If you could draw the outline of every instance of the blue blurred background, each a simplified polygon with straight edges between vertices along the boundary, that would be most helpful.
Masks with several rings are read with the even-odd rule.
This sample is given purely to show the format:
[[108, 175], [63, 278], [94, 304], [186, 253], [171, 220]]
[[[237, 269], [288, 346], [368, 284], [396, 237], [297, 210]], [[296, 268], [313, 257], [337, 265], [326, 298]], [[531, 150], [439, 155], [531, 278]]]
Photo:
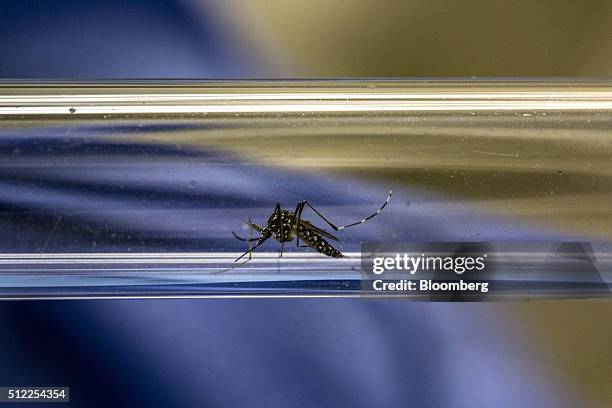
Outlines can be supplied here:
[[[581, 401], [604, 401], [608, 395], [602, 388], [607, 357], [587, 350], [589, 342], [607, 344], [608, 333], [591, 326], [576, 345], [575, 322], [585, 316], [607, 316], [605, 306], [575, 306], [572, 311], [555, 306], [514, 308], [502, 305], [393, 303], [314, 299], [310, 300], [207, 300], [20, 302], [0, 304], [0, 385], [70, 385], [73, 406], [438, 406], [572, 406]], [[382, 6], [359, 0], [352, 5], [290, 2], [121, 1], [74, 1], [6, 2], [0, 5], [0, 78], [232, 78], [292, 76], [539, 75], [596, 75], [609, 69], [610, 53], [596, 53], [572, 39], [587, 30], [593, 40], [606, 45], [604, 3], [576, 6], [568, 2], [537, 7], [542, 19], [533, 19], [529, 6], [501, 1], [496, 9], [478, 2], [461, 11], [439, 1], [429, 4], [384, 2]], [[41, 219], [12, 219], [4, 228], [21, 240], [3, 239], [3, 251], [16, 250], [22, 242], [36, 241], [36, 222], [54, 222], [53, 208]], [[45, 245], [78, 247], [90, 243], [87, 229], [74, 226], [61, 230], [55, 240]], [[562, 371], [574, 361], [598, 361], [603, 367], [584, 365], [578, 371]], [[16, 207], [5, 190], [1, 211], [10, 215]], [[528, 330], [522, 314], [535, 326], [544, 325], [546, 333]], [[77, 156], [93, 146], [77, 143], [70, 155]], [[191, 205], [190, 196], [174, 196], [174, 204]], [[511, 17], [499, 25], [500, 11], [512, 7]], [[564, 351], [572, 347], [579, 360], [568, 360]], [[433, 22], [428, 26], [405, 24], [416, 19]], [[569, 340], [546, 341], [553, 332]], [[170, 152], [161, 148], [150, 156], [159, 158]], [[193, 242], [178, 242], [179, 248], [190, 249]], [[564, 32], [557, 40], [545, 31]], [[529, 42], [520, 42], [524, 32], [530, 33]], [[102, 149], [130, 149], [126, 144]]]

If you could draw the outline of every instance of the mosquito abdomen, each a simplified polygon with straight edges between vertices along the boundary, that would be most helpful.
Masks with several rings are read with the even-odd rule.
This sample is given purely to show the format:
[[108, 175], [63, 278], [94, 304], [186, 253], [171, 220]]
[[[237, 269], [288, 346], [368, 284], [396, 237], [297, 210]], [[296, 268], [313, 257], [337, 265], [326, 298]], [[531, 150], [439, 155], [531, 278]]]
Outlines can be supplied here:
[[300, 233], [300, 239], [305, 242], [308, 246], [321, 253], [327, 256], [338, 258], [343, 257], [343, 254], [332, 246], [323, 238], [319, 235], [311, 231], [306, 230], [306, 231]]

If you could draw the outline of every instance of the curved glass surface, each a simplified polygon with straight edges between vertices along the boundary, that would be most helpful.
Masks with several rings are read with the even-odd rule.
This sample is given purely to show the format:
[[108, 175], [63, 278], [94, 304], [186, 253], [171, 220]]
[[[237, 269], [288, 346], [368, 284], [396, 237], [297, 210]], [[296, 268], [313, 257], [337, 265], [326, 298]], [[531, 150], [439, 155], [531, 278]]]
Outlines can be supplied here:
[[[0, 298], [29, 298], [209, 296], [359, 296], [361, 242], [427, 242], [570, 241], [609, 242], [612, 230], [612, 83], [597, 81], [362, 81], [163, 82], [91, 83], [0, 82]], [[346, 256], [332, 259], [307, 248], [297, 248], [295, 240], [284, 244], [283, 257], [279, 257], [280, 244], [271, 238], [254, 251], [251, 261], [243, 264], [233, 261], [250, 248], [231, 234], [250, 237], [244, 219], [265, 226], [277, 203], [290, 212], [305, 199], [338, 226], [358, 221], [380, 208], [391, 188], [394, 192], [388, 206], [369, 222], [336, 233], [338, 241], [330, 242]], [[318, 227], [331, 229], [308, 207], [302, 217]]]

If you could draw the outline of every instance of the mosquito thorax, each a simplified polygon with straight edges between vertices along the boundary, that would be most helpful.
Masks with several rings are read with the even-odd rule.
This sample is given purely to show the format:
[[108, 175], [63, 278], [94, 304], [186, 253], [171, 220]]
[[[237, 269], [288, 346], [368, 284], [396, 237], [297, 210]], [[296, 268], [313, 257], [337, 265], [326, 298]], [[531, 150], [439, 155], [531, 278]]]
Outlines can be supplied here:
[[268, 220], [268, 228], [272, 233], [275, 239], [279, 241], [284, 242], [291, 241], [293, 238], [291, 229], [293, 229], [291, 225], [293, 218], [293, 213], [289, 211], [282, 210], [280, 214], [276, 213], [276, 212], [272, 214]]

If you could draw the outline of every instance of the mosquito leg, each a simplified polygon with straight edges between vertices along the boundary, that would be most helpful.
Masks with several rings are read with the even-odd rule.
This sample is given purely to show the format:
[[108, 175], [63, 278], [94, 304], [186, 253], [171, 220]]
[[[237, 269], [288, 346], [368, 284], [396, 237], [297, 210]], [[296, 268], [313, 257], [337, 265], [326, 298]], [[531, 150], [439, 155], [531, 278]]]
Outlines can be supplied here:
[[[222, 273], [230, 271], [245, 264], [250, 261], [251, 261], [252, 257], [252, 253], [254, 249], [252, 246], [252, 241], [255, 240], [252, 236], [252, 228], [250, 231], [249, 238], [244, 240], [249, 242], [249, 250], [234, 261], [235, 263], [247, 254], [249, 255], [247, 259], [239, 263], [237, 266], [226, 269], [215, 273]], [[259, 240], [264, 240], [261, 243], [266, 240], [260, 237]], [[250, 218], [249, 221], [250, 223]]]
[[280, 238], [279, 240], [281, 244], [281, 247], [279, 257], [283, 257], [284, 245], [284, 241], [285, 237], [284, 230], [284, 223], [282, 217], [282, 211], [280, 205], [281, 204], [277, 202], [275, 208], [274, 212], [275, 212], [278, 222], [279, 222]]
[[[242, 238], [232, 231], [233, 236], [241, 241], [245, 241], [249, 243], [249, 249], [240, 256], [233, 261], [237, 262], [241, 259], [248, 254], [248, 258], [240, 263], [236, 266], [214, 273], [222, 273], [230, 271], [247, 263], [252, 259], [252, 254], [254, 250], [265, 242], [270, 236], [265, 230], [264, 228], [256, 224], [252, 223], [250, 218], [244, 221], [249, 227], [249, 234], [248, 238]], [[253, 230], [258, 231], [262, 236], [253, 238]], [[253, 248], [253, 241], [257, 241], [257, 242]]]
[[340, 230], [340, 228], [335, 225], [325, 217], [317, 210], [307, 201], [303, 201], [302, 203], [303, 205], [307, 205], [309, 207], [322, 219], [330, 226], [336, 231]]
[[376, 212], [361, 220], [357, 222], [342, 226], [339, 227], [335, 225], [329, 220], [325, 217], [317, 210], [307, 201], [303, 201], [302, 204], [307, 206], [311, 209], [332, 228], [337, 231], [343, 230], [343, 229], [358, 225], [366, 222], [380, 213], [385, 207], [388, 203], [392, 195], [392, 190], [390, 190], [388, 196], [386, 200], [382, 205]]
[[255, 246], [251, 248], [240, 256], [233, 262], [235, 262], [239, 261], [239, 260], [248, 254], [250, 255], [256, 249], [265, 242], [268, 238], [269, 237], [265, 237], [260, 239], [259, 239]]
[[[297, 231], [299, 228], [301, 218], [301, 214], [303, 210], [303, 203], [298, 203], [294, 212], [293, 215], [291, 222], [291, 229], [295, 228]], [[300, 247], [299, 243], [300, 241], [299, 234], [296, 233], [296, 247]]]
[[[252, 254], [253, 250], [252, 245], [252, 233], [253, 229], [251, 226], [249, 229], [249, 241], [248, 239], [249, 245], [249, 256], [247, 261], [250, 261], [252, 258]], [[249, 216], [248, 221], [249, 225], [251, 225], [251, 220]]]
[[[232, 231], [233, 236], [237, 239], [244, 242], [251, 241], [256, 241], [262, 237], [248, 238], [243, 238], [239, 236], [234, 232]], [[250, 233], [250, 237], [252, 234], [253, 233]]]

